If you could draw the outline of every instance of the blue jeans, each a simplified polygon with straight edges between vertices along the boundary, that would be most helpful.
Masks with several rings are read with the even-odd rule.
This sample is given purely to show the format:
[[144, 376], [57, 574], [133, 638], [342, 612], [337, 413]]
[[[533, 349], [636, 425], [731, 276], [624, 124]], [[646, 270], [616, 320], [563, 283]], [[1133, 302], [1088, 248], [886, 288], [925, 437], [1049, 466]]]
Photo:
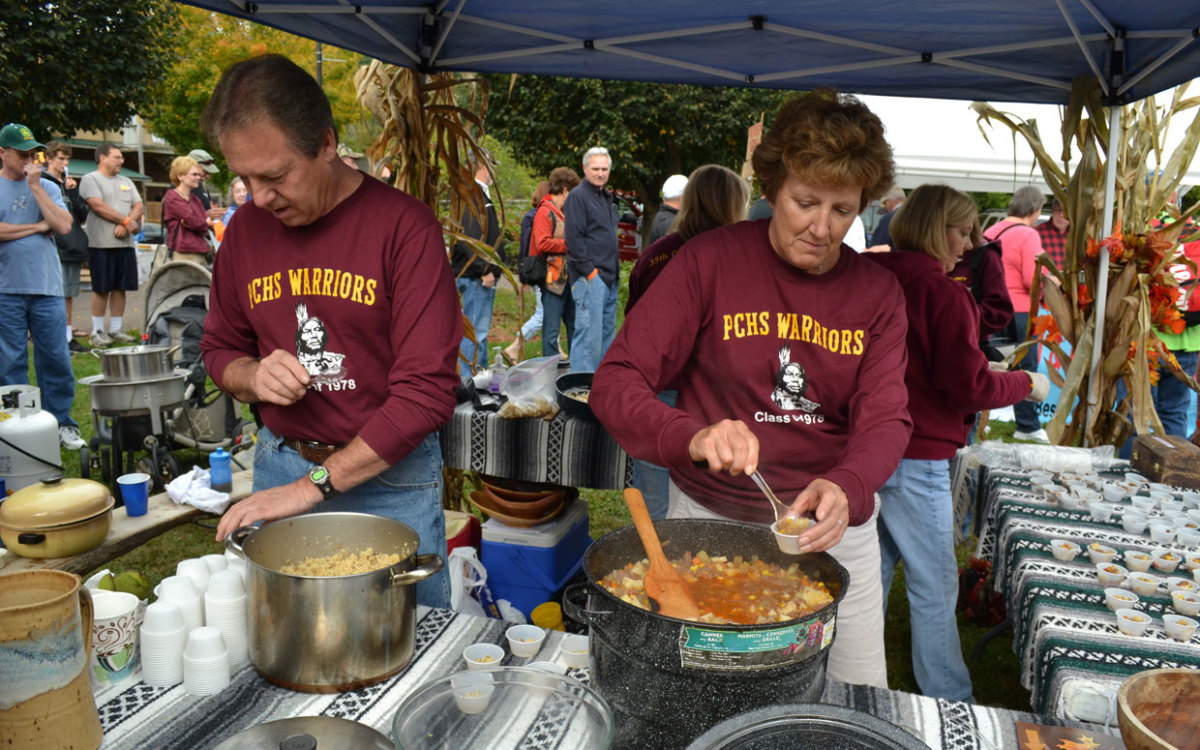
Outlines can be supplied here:
[[[1171, 374], [1164, 367], [1160, 369], [1159, 384], [1153, 388], [1155, 406], [1166, 433], [1186, 437], [1191, 436], [1194, 426], [1187, 424], [1187, 414], [1191, 399], [1195, 398], [1194, 392]], [[1186, 374], [1195, 377], [1200, 357], [1200, 352], [1173, 351], [1182, 369]]]
[[544, 317], [544, 310], [541, 291], [537, 291], [535, 295], [536, 305], [534, 312], [521, 328], [520, 332], [522, 338], [526, 341], [531, 340], [533, 336], [540, 334]]
[[[632, 483], [642, 493], [651, 518], [657, 520], [667, 518], [669, 503], [669, 489], [670, 483], [669, 470], [665, 467], [638, 459], [634, 459]], [[675, 406], [678, 392], [674, 390], [666, 390], [658, 394], [659, 400], [671, 407]]]
[[479, 278], [458, 278], [455, 283], [461, 296], [463, 313], [475, 329], [475, 342], [465, 335], [460, 346], [460, 351], [465, 361], [459, 361], [461, 375], [467, 377], [472, 375], [472, 362], [476, 369], [486, 369], [488, 365], [488, 356], [487, 339], [491, 323], [495, 291], [495, 287], [485, 288]]
[[56, 417], [60, 426], [79, 427], [70, 415], [75, 393], [75, 382], [67, 341], [64, 334], [67, 324], [64, 301], [60, 296], [38, 295], [0, 294], [0, 385], [25, 385], [29, 383], [27, 348], [30, 334], [33, 342], [35, 376], [41, 393], [42, 408]]
[[542, 356], [550, 356], [561, 353], [559, 349], [559, 335], [562, 325], [566, 324], [568, 348], [571, 345], [575, 330], [575, 308], [569, 284], [561, 296], [544, 289], [540, 293], [543, 309], [542, 332]]
[[[1013, 405], [1016, 425], [1016, 430], [1024, 432], [1034, 432], [1042, 428], [1038, 413], [1037, 405], [1032, 402], [1023, 400]], [[1023, 357], [1016, 365], [1015, 369], [1031, 372], [1036, 372], [1038, 368], [1038, 357], [1039, 345], [1033, 345], [1028, 349]], [[1014, 314], [1014, 324], [1016, 328], [1018, 340], [1024, 340], [1029, 314], [1018, 312]]]
[[[436, 554], [446, 559], [445, 517], [442, 506], [442, 459], [438, 434], [434, 432], [429, 435], [406, 457], [374, 478], [317, 505], [313, 512], [349, 512], [366, 513], [394, 519], [411, 527], [419, 536], [418, 554]], [[253, 491], [258, 491], [290, 483], [307, 474], [314, 466], [264, 426], [258, 433], [254, 462]], [[417, 602], [427, 606], [449, 609], [450, 588], [448, 572], [444, 569], [416, 585]]]
[[611, 284], [607, 284], [597, 274], [593, 279], [578, 278], [571, 285], [575, 306], [575, 333], [571, 341], [571, 372], [595, 372], [601, 360], [615, 337], [616, 327], [616, 310], [619, 284], [616, 280]]
[[931, 697], [965, 701], [973, 700], [970, 676], [963, 661], [955, 611], [958, 589], [957, 568], [953, 537], [953, 510], [947, 460], [904, 459], [880, 491], [879, 538], [881, 553], [881, 577], [884, 595], [884, 615], [896, 564], [903, 559], [912, 633], [912, 659], [916, 680], [923, 694]]

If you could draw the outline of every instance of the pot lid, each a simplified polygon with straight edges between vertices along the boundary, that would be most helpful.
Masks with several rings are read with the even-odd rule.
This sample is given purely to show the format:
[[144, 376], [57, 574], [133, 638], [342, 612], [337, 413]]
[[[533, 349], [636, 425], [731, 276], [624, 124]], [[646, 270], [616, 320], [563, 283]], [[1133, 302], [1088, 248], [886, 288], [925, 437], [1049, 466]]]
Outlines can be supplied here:
[[43, 478], [40, 482], [23, 488], [15, 492], [0, 504], [0, 523], [15, 530], [27, 530], [68, 525], [88, 520], [109, 511], [115, 503], [106, 486], [98, 482], [80, 478], [66, 478], [57, 474]]
[[709, 729], [689, 745], [687, 750], [762, 750], [781, 747], [803, 747], [809, 750], [930, 750], [927, 745], [905, 730], [878, 717], [847, 707], [819, 704], [792, 704], [773, 706], [752, 710], [726, 720]]
[[325, 716], [311, 716], [282, 719], [252, 727], [222, 742], [213, 750], [394, 750], [394, 745], [385, 735], [366, 725], [347, 719]]

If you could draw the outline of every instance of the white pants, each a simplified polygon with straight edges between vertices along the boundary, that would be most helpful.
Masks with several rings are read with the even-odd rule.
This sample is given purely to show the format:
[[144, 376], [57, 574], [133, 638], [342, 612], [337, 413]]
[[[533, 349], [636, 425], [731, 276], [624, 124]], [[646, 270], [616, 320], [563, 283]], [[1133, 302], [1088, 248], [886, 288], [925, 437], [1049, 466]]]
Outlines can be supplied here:
[[[848, 527], [840, 542], [828, 551], [849, 573], [850, 583], [838, 607], [835, 640], [830, 649], [827, 665], [827, 676], [841, 682], [887, 688], [887, 670], [884, 646], [884, 624], [883, 595], [880, 574], [881, 562], [876, 520], [879, 508], [879, 498], [876, 494], [874, 514], [863, 525]], [[670, 501], [667, 519], [681, 518], [731, 520], [702, 506], [679, 489], [672, 480], [670, 484]]]

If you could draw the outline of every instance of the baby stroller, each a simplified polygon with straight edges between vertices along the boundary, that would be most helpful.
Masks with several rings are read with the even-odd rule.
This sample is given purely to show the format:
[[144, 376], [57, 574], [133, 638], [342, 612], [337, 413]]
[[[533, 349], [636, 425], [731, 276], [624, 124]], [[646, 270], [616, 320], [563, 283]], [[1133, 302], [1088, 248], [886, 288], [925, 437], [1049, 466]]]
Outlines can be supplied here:
[[167, 419], [169, 438], [175, 445], [208, 452], [221, 447], [233, 453], [252, 447], [252, 424], [241, 419], [242, 405], [209, 383], [199, 346], [208, 305], [211, 274], [207, 268], [191, 262], [166, 260], [155, 264], [146, 287], [143, 330], [151, 345], [179, 346], [174, 367], [188, 371], [184, 403], [175, 409]]

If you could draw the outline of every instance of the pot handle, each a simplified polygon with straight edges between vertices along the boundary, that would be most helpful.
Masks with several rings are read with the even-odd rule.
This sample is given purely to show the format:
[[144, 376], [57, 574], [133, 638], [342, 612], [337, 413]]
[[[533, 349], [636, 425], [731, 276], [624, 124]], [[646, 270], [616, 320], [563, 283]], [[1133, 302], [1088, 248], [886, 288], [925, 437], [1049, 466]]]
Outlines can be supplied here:
[[444, 565], [444, 560], [437, 554], [416, 555], [414, 560], [417, 566], [409, 570], [397, 572], [391, 569], [391, 583], [393, 587], [417, 583], [441, 571]]
[[18, 543], [24, 545], [38, 545], [44, 542], [46, 538], [46, 534], [31, 532], [23, 532], [18, 535]]
[[226, 548], [245, 560], [245, 554], [243, 550], [243, 544], [245, 539], [252, 533], [258, 529], [258, 526], [251, 525], [238, 528], [226, 537]]
[[89, 351], [95, 358], [99, 360], [103, 359], [103, 354], [104, 350], [98, 348], [94, 348]]
[[569, 585], [564, 591], [562, 602], [565, 615], [570, 619], [578, 623], [592, 625], [596, 616], [605, 616], [613, 614], [612, 610], [607, 611], [595, 610], [590, 609], [590, 593], [588, 589], [589, 584], [581, 582]]

